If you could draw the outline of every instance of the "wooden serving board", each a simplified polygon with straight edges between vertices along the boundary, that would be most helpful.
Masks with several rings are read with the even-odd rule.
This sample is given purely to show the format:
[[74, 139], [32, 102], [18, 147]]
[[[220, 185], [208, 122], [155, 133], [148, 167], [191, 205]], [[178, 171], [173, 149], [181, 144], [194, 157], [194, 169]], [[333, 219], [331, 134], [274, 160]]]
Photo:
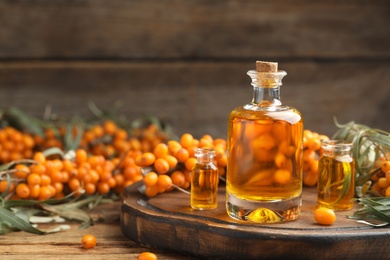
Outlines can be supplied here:
[[143, 196], [137, 191], [131, 190], [126, 191], [121, 210], [121, 224], [122, 232], [130, 239], [148, 247], [171, 250], [204, 258], [233, 259], [273, 259], [277, 258], [304, 259], [388, 259], [390, 255], [390, 227], [375, 228], [346, 218], [357, 209], [358, 205], [351, 211], [336, 212], [337, 218], [335, 223], [330, 226], [322, 226], [316, 223], [313, 216], [316, 205], [316, 188], [305, 188], [303, 194], [303, 203], [299, 219], [292, 222], [273, 224], [251, 224], [231, 219], [227, 214], [225, 208], [225, 187], [219, 187], [218, 208], [210, 211], [198, 211], [191, 209], [189, 205], [190, 201], [189, 195], [179, 191], [174, 191], [162, 194], [150, 199]]

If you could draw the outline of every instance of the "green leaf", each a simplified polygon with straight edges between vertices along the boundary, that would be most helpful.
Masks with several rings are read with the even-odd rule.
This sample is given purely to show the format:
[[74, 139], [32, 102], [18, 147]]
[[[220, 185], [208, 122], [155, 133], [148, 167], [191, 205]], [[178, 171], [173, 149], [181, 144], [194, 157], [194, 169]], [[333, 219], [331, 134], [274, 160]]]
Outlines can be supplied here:
[[[15, 215], [16, 214], [9, 210], [4, 208], [0, 208], [0, 221], [4, 224], [9, 225], [9, 227], [13, 227], [19, 230], [24, 231], [30, 233], [37, 234], [41, 235], [46, 233], [45, 232], [35, 228], [28, 222]], [[1, 233], [9, 231], [10, 230], [3, 229], [5, 230], [0, 230], [0, 234]]]
[[5, 115], [11, 125], [20, 130], [26, 130], [30, 133], [42, 136], [44, 136], [44, 131], [42, 127], [43, 122], [34, 117], [28, 115], [21, 110], [15, 107], [11, 107], [6, 111]]

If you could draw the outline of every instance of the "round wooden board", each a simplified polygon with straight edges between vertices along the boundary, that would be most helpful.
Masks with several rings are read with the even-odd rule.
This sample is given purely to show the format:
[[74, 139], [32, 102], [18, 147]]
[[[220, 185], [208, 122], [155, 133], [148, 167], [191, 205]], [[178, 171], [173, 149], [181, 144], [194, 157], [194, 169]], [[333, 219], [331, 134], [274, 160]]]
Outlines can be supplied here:
[[204, 258], [233, 259], [274, 259], [279, 258], [304, 259], [387, 259], [390, 255], [390, 227], [374, 228], [347, 218], [358, 206], [351, 211], [337, 212], [337, 220], [332, 226], [322, 226], [315, 223], [313, 216], [316, 205], [316, 188], [304, 188], [301, 214], [298, 220], [291, 222], [276, 224], [251, 224], [237, 221], [228, 217], [225, 208], [225, 188], [220, 186], [218, 208], [210, 211], [197, 211], [190, 208], [189, 203], [189, 195], [179, 191], [160, 194], [154, 198], [148, 199], [132, 188], [125, 191], [121, 211], [121, 224], [122, 232], [130, 239], [148, 247], [171, 250]]

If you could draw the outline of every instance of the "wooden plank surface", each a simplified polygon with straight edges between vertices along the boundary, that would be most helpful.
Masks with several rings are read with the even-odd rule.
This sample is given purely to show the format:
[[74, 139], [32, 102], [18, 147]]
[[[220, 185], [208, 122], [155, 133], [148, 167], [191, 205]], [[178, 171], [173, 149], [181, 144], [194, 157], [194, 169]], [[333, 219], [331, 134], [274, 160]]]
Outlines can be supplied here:
[[[177, 134], [189, 132], [199, 137], [206, 133], [218, 137], [226, 138], [228, 116], [231, 110], [238, 106], [249, 103], [252, 97], [252, 88], [246, 72], [254, 67], [254, 62], [151, 62], [139, 63], [125, 62], [121, 63], [105, 62], [53, 62], [44, 63], [19, 62], [15, 64], [0, 63], [0, 107], [4, 108], [14, 105], [35, 116], [42, 117], [46, 106], [51, 106], [54, 113], [68, 117], [75, 115], [91, 116], [86, 102], [93, 100], [101, 109], [111, 109], [117, 102], [123, 105], [116, 111], [130, 120], [152, 114], [171, 124]], [[333, 121], [334, 115], [342, 123], [353, 121], [390, 131], [390, 89], [387, 84], [390, 80], [390, 63], [382, 62], [363, 64], [356, 62], [320, 63], [306, 62], [280, 62], [280, 68], [286, 70], [288, 74], [283, 81], [281, 95], [283, 103], [297, 108], [303, 115], [306, 128], [326, 134], [331, 136], [337, 129]]]
[[206, 133], [219, 137], [226, 137], [226, 123], [229, 112], [235, 107], [251, 101], [251, 91], [246, 71], [253, 68], [257, 59], [277, 61], [288, 73], [282, 88], [282, 102], [297, 108], [303, 113], [306, 128], [329, 135], [335, 132], [333, 115], [344, 123], [352, 120], [389, 131], [390, 111], [388, 86], [390, 71], [389, 1], [377, 0], [293, 1], [212, 1], [132, 1], [123, 0], [113, 1], [92, 0], [72, 1], [26, 0], [26, 1], [0, 1], [0, 110], [15, 104], [35, 116], [42, 116], [46, 106], [51, 106], [54, 113], [66, 116], [90, 114], [85, 103], [92, 99], [101, 109], [109, 109], [117, 103], [124, 104], [118, 111], [130, 120], [148, 114], [153, 114], [170, 123], [178, 134], [190, 132], [199, 137]]
[[0, 57], [7, 59], [94, 59], [98, 58], [137, 59], [159, 59], [163, 58], [176, 59], [213, 59], [267, 57], [310, 59], [315, 58], [377, 58], [382, 59], [390, 56], [388, 30], [390, 5], [387, 0], [361, 0], [315, 1], [303, 0], [291, 2], [276, 0], [258, 1], [254, 0], [242, 2], [237, 0], [197, 1], [193, 0], [185, 1], [172, 0], [168, 1], [149, 0], [140, 2], [120, 0], [114, 2], [98, 0], [69, 1], [65, 0], [30, 0], [26, 1], [1, 1], [0, 6], [2, 29], [0, 35]]
[[[155, 253], [159, 260], [169, 260], [178, 259], [189, 260], [194, 258], [186, 255], [164, 250], [152, 249], [144, 247], [124, 236], [121, 230], [119, 221], [120, 213], [120, 201], [113, 204], [100, 206], [96, 209], [94, 214], [102, 214], [112, 220], [105, 223], [98, 223], [86, 229], [79, 229], [79, 223], [64, 223], [70, 225], [71, 229], [63, 232], [44, 235], [36, 235], [23, 232], [15, 232], [4, 235], [0, 235], [0, 259], [5, 260], [40, 259], [136, 259], [140, 253], [147, 251]], [[97, 247], [88, 250], [81, 248], [81, 238], [86, 234], [93, 234], [97, 240]], [[40, 224], [39, 228], [43, 230], [48, 230], [56, 226], [56, 224]]]
[[298, 220], [279, 224], [251, 224], [231, 219], [226, 213], [225, 204], [226, 195], [224, 187], [220, 186], [218, 200], [218, 208], [210, 211], [197, 211], [190, 208], [189, 203], [189, 195], [178, 191], [162, 194], [156, 197], [149, 199], [142, 198], [139, 193], [129, 190], [122, 206], [122, 230], [130, 239], [149, 246], [194, 254], [200, 257], [222, 259], [282, 259], [288, 256], [293, 259], [325, 259], [387, 259], [390, 252], [388, 245], [387, 238], [390, 234], [390, 228], [374, 228], [346, 218], [358, 208], [357, 204], [352, 211], [344, 211], [336, 212], [336, 222], [330, 226], [322, 226], [316, 223], [313, 216], [316, 208], [316, 188], [304, 188], [301, 212]]

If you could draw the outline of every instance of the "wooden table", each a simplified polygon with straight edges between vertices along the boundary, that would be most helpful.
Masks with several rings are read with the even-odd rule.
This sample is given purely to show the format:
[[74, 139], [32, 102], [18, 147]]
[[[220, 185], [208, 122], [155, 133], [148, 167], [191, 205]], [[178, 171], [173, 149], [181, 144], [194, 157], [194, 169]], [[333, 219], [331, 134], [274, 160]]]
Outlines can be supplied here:
[[[45, 235], [36, 235], [23, 232], [15, 232], [4, 235], [0, 235], [0, 260], [17, 259], [31, 259], [35, 260], [42, 259], [106, 259], [137, 259], [138, 255], [145, 251], [153, 252], [157, 255], [159, 260], [170, 259], [196, 259], [185, 255], [154, 249], [146, 248], [130, 240], [123, 235], [120, 226], [119, 215], [120, 217], [120, 201], [109, 205], [104, 205], [94, 210], [96, 215], [98, 211], [111, 221], [104, 223], [98, 223], [86, 229], [78, 229], [79, 223], [65, 223], [70, 225], [71, 229], [66, 231]], [[94, 235], [97, 239], [97, 246], [93, 249], [83, 249], [80, 243], [82, 236], [89, 233]], [[41, 224], [37, 227], [43, 230], [50, 229], [58, 224]]]
[[[122, 203], [118, 201], [114, 203], [98, 206], [90, 215], [106, 219], [104, 223], [100, 222], [86, 229], [78, 229], [79, 223], [65, 223], [70, 225], [71, 229], [62, 232], [44, 235], [35, 235], [23, 232], [15, 232], [4, 235], [0, 235], [0, 260], [17, 259], [85, 259], [136, 259], [139, 254], [146, 251], [152, 252], [157, 255], [159, 260], [170, 259], [180, 259], [189, 260], [198, 258], [188, 255], [184, 255], [172, 250], [164, 250], [155, 248], [145, 247], [131, 240], [123, 234], [121, 229], [120, 214]], [[80, 242], [84, 234], [93, 234], [97, 239], [97, 246], [93, 249], [82, 249]], [[345, 241], [341, 241], [336, 245], [332, 246], [332, 250], [339, 250], [349, 243]], [[180, 194], [170, 193], [156, 199], [158, 201], [165, 199], [172, 201], [170, 197], [179, 195]], [[47, 230], [58, 224], [39, 224], [38, 229]], [[309, 222], [303, 212], [302, 219], [288, 225], [300, 225], [304, 222]], [[156, 239], [166, 239], [167, 234], [161, 235], [158, 230], [154, 230]], [[385, 246], [380, 255], [387, 256], [390, 251], [389, 247]], [[386, 228], [381, 231], [373, 228], [372, 232], [384, 232], [390, 235], [390, 229]], [[333, 227], [326, 227], [323, 229], [333, 229], [344, 223], [340, 220]], [[388, 235], [380, 244], [388, 245]], [[373, 245], [367, 245], [366, 250], [370, 249]], [[352, 259], [346, 255], [344, 259]], [[172, 204], [180, 203], [180, 200]], [[362, 230], [363, 233], [368, 230]], [[147, 217], [144, 221], [148, 221]]]

